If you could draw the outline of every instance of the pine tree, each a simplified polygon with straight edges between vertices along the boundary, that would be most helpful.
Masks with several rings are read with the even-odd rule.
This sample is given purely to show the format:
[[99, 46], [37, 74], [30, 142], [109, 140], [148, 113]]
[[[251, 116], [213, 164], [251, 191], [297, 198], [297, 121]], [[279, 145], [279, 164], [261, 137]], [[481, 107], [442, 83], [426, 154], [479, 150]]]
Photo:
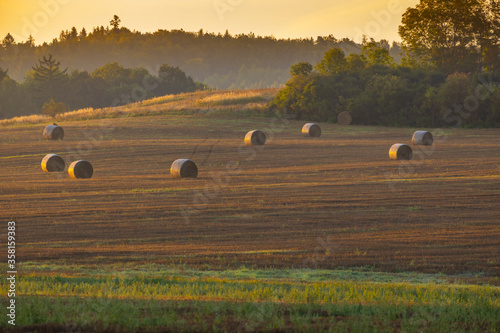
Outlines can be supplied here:
[[35, 47], [35, 41], [34, 37], [30, 34], [26, 42], [26, 46], [27, 45], [30, 47]]
[[3, 46], [7, 47], [11, 46], [15, 44], [15, 41], [13, 37], [10, 33], [8, 33], [3, 40], [2, 43]]
[[113, 18], [110, 22], [110, 25], [113, 26], [113, 30], [115, 31], [119, 30], [119, 26], [121, 22], [121, 19], [116, 15], [115, 14]]
[[56, 61], [50, 53], [47, 58], [45, 55], [34, 68], [33, 66], [34, 75], [33, 73], [34, 86], [33, 88], [36, 94], [36, 99], [42, 103], [54, 99], [61, 95], [61, 90], [67, 77], [66, 73], [67, 69], [61, 71], [60, 66], [60, 62]]
[[87, 33], [85, 28], [82, 28], [82, 29], [79, 35], [79, 39], [81, 40], [87, 37]]

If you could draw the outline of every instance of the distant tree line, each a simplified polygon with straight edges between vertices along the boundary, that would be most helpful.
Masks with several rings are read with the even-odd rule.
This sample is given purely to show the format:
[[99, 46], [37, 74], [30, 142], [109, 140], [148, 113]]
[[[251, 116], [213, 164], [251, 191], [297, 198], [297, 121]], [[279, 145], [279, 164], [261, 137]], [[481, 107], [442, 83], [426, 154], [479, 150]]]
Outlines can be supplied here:
[[157, 73], [151, 74], [144, 68], [127, 68], [115, 62], [107, 64], [91, 72], [74, 70], [69, 73], [67, 68], [61, 68], [61, 63], [50, 54], [42, 57], [26, 74], [26, 78], [21, 84], [10, 78], [7, 70], [0, 69], [0, 118], [9, 118], [15, 116], [35, 114], [41, 112], [48, 115], [54, 115], [65, 111], [89, 107], [95, 108], [122, 105], [162, 95], [193, 91], [205, 88], [202, 84], [196, 82], [177, 67], [170, 66], [165, 64], [159, 67]]
[[285, 110], [303, 120], [326, 121], [335, 122], [339, 113], [346, 110], [352, 112], [354, 124], [397, 126], [439, 127], [444, 126], [485, 127], [500, 127], [500, 2], [493, 0], [453, 0], [445, 2], [434, 0], [422, 0], [415, 8], [409, 8], [404, 15], [399, 31], [403, 41], [403, 56], [399, 65], [392, 57], [387, 48], [373, 40], [364, 40], [361, 54], [347, 54], [339, 48], [333, 48], [326, 52], [322, 60], [313, 67], [310, 63], [300, 62], [292, 66], [290, 72], [292, 76], [273, 101], [272, 106]]
[[[337, 39], [331, 35], [307, 39], [280, 39], [257, 36], [252, 33], [239, 35], [206, 33], [202, 30], [196, 33], [179, 30], [159, 30], [153, 33], [142, 33], [120, 26], [121, 20], [116, 14], [106, 27], [95, 27], [90, 33], [84, 28], [79, 31], [75, 27], [63, 31], [51, 42], [36, 46], [32, 35], [24, 42], [15, 41], [11, 34], [7, 34], [0, 44], [0, 118], [44, 112], [50, 114], [66, 109], [70, 110], [86, 107], [101, 107], [125, 103], [141, 98], [147, 98], [163, 94], [183, 92], [206, 87], [224, 89], [258, 88], [283, 86], [288, 79], [290, 66], [299, 61], [317, 62], [326, 51], [334, 47], [340, 48], [347, 54], [360, 54], [362, 46], [348, 39]], [[399, 60], [401, 45], [383, 40], [377, 43]], [[140, 87], [149, 82], [141, 82], [151, 74], [162, 81], [159, 86], [144, 93]], [[131, 91], [135, 93], [135, 99], [130, 98]]]
[[[188, 32], [181, 30], [161, 30], [151, 33], [142, 33], [120, 26], [122, 20], [116, 15], [107, 27], [101, 26], [88, 31], [84, 28], [80, 30], [75, 27], [63, 31], [49, 43], [37, 45], [31, 36], [25, 41], [17, 41], [9, 34], [1, 41], [0, 52], [0, 67], [9, 70], [10, 77], [21, 83], [34, 63], [44, 55], [51, 54], [67, 66], [70, 72], [75, 70], [92, 72], [96, 69], [115, 61], [129, 68], [155, 68], [164, 63], [181, 68], [195, 80], [217, 89], [227, 89], [281, 87], [288, 78], [288, 68], [296, 62], [318, 62], [327, 50], [334, 47], [339, 47], [347, 54], [361, 52], [361, 45], [346, 38], [338, 39], [331, 35], [305, 39], [280, 39], [257, 36], [253, 33], [232, 35], [227, 31], [223, 34], [208, 33], [202, 30], [195, 32]], [[399, 44], [382, 41], [394, 58], [398, 58], [401, 49]]]

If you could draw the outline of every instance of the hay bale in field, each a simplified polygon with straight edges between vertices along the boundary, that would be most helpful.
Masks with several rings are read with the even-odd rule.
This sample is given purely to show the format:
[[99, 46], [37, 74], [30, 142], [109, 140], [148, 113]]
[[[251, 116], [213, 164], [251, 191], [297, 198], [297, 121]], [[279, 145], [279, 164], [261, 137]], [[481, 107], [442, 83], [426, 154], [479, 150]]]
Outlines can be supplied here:
[[68, 173], [70, 177], [75, 179], [80, 178], [91, 178], [93, 174], [93, 168], [90, 162], [89, 162], [85, 160], [79, 160], [71, 163], [68, 170]]
[[314, 123], [308, 123], [303, 126], [302, 131], [303, 135], [307, 137], [320, 137], [321, 135], [321, 130], [320, 126]]
[[352, 122], [352, 116], [350, 112], [346, 111], [342, 112], [338, 115], [338, 124], [341, 125], [350, 125]]
[[266, 141], [266, 137], [264, 133], [261, 131], [257, 130], [253, 130], [253, 131], [248, 132], [245, 137], [245, 145], [249, 146], [256, 145], [264, 145]]
[[43, 133], [43, 137], [48, 140], [62, 140], [64, 137], [64, 132], [63, 128], [54, 123], [53, 125], [49, 125], [44, 129]]
[[55, 154], [48, 154], [42, 159], [41, 166], [43, 171], [48, 172], [60, 172], [64, 171], [65, 167], [65, 163], [64, 161], [59, 155]]
[[427, 131], [417, 131], [413, 133], [412, 141], [413, 145], [420, 145], [431, 146], [433, 143], [433, 137], [431, 133]]
[[192, 161], [188, 159], [178, 159], [172, 163], [170, 171], [172, 178], [196, 178], [198, 174], [198, 169], [195, 163]]
[[411, 160], [413, 156], [412, 148], [409, 146], [405, 144], [394, 144], [390, 149], [389, 154], [390, 158], [394, 160]]

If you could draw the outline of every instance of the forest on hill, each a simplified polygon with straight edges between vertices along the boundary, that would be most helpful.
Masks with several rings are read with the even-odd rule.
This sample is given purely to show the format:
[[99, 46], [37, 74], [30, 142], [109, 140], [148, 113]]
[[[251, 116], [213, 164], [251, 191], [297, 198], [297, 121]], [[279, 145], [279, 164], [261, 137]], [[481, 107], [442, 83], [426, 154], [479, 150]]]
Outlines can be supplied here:
[[[50, 43], [37, 44], [31, 36], [27, 41], [16, 41], [10, 33], [1, 40], [0, 51], [0, 119], [37, 113], [52, 114], [88, 107], [94, 108], [121, 105], [165, 94], [172, 94], [203, 89], [237, 89], [283, 87], [289, 77], [290, 66], [298, 62], [315, 62], [321, 60], [325, 52], [332, 48], [338, 47], [348, 54], [360, 54], [363, 46], [348, 39], [337, 39], [331, 35], [314, 39], [280, 39], [257, 36], [251, 33], [238, 35], [206, 33], [202, 30], [195, 32], [159, 30], [153, 33], [142, 33], [120, 26], [120, 18], [115, 15], [108, 27], [95, 27], [90, 33], [83, 29], [78, 31], [76, 27], [63, 31]], [[398, 60], [401, 49], [399, 44], [381, 40], [378, 44]]]
[[[153, 74], [163, 64], [181, 68], [188, 76], [212, 88], [227, 89], [264, 88], [282, 86], [287, 80], [290, 66], [298, 62], [315, 62], [320, 60], [328, 49], [339, 47], [347, 54], [361, 52], [361, 45], [347, 39], [336, 39], [333, 35], [307, 39], [279, 39], [269, 36], [265, 37], [248, 34], [231, 35], [227, 30], [225, 34], [215, 34], [202, 31], [190, 32], [179, 30], [161, 30], [151, 33], [143, 33], [119, 26], [119, 17], [115, 17], [110, 23], [111, 27], [96, 27], [90, 32], [74, 27], [64, 31], [50, 43], [36, 44], [31, 36], [27, 41], [17, 41], [9, 34], [3, 38], [0, 49], [0, 67], [8, 71], [10, 77], [19, 82], [23, 81], [27, 73], [42, 56], [52, 55], [61, 62], [63, 69], [91, 72], [109, 63], [116, 62], [128, 68], [146, 68]], [[380, 41], [396, 58], [400, 52], [400, 47], [396, 42], [391, 46], [387, 40]]]
[[151, 73], [143, 68], [127, 68], [115, 62], [110, 63], [96, 69], [92, 72], [74, 70], [69, 73], [67, 68], [63, 69], [59, 61], [50, 54], [47, 56], [43, 56], [31, 70], [27, 72], [25, 80], [20, 84], [9, 77], [8, 70], [0, 70], [0, 119], [41, 113], [45, 115], [53, 116], [67, 111], [91, 107], [96, 108], [124, 105], [154, 97], [185, 92], [190, 92], [206, 88], [203, 84], [196, 82], [179, 68], [164, 64], [158, 68], [157, 73]]

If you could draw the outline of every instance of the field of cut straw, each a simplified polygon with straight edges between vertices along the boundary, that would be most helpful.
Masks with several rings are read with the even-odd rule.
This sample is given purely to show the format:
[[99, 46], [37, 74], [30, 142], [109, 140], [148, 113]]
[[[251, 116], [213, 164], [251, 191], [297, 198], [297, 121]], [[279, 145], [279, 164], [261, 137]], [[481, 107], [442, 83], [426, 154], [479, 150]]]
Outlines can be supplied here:
[[[7, 239], [7, 221], [16, 221], [17, 298], [18, 331], [179, 331], [457, 331], [498, 332], [500, 313], [500, 209], [500, 133], [498, 129], [429, 129], [435, 136], [435, 146], [424, 148], [414, 147], [414, 161], [406, 162], [389, 160], [388, 152], [393, 143], [410, 143], [414, 129], [321, 124], [321, 138], [304, 138], [300, 132], [305, 121], [268, 117], [266, 106], [273, 90], [233, 92], [204, 92], [159, 98], [132, 105], [101, 110], [82, 110], [60, 115], [55, 120], [38, 116], [0, 121], [0, 202], [1, 240]], [[67, 165], [78, 158], [90, 161], [95, 169], [92, 179], [70, 179], [66, 173], [44, 173], [39, 165], [43, 157], [51, 152], [61, 155]], [[171, 163], [180, 158], [191, 158], [200, 170], [197, 179], [172, 179], [169, 172]], [[242, 145], [246, 132], [260, 128], [268, 135], [266, 145], [256, 148]], [[43, 127], [55, 121], [65, 129], [64, 141], [47, 141], [42, 138]], [[2, 312], [0, 330], [10, 329]], [[2, 293], [2, 307], [9, 299]], [[2, 291], [8, 287], [4, 277]]]

